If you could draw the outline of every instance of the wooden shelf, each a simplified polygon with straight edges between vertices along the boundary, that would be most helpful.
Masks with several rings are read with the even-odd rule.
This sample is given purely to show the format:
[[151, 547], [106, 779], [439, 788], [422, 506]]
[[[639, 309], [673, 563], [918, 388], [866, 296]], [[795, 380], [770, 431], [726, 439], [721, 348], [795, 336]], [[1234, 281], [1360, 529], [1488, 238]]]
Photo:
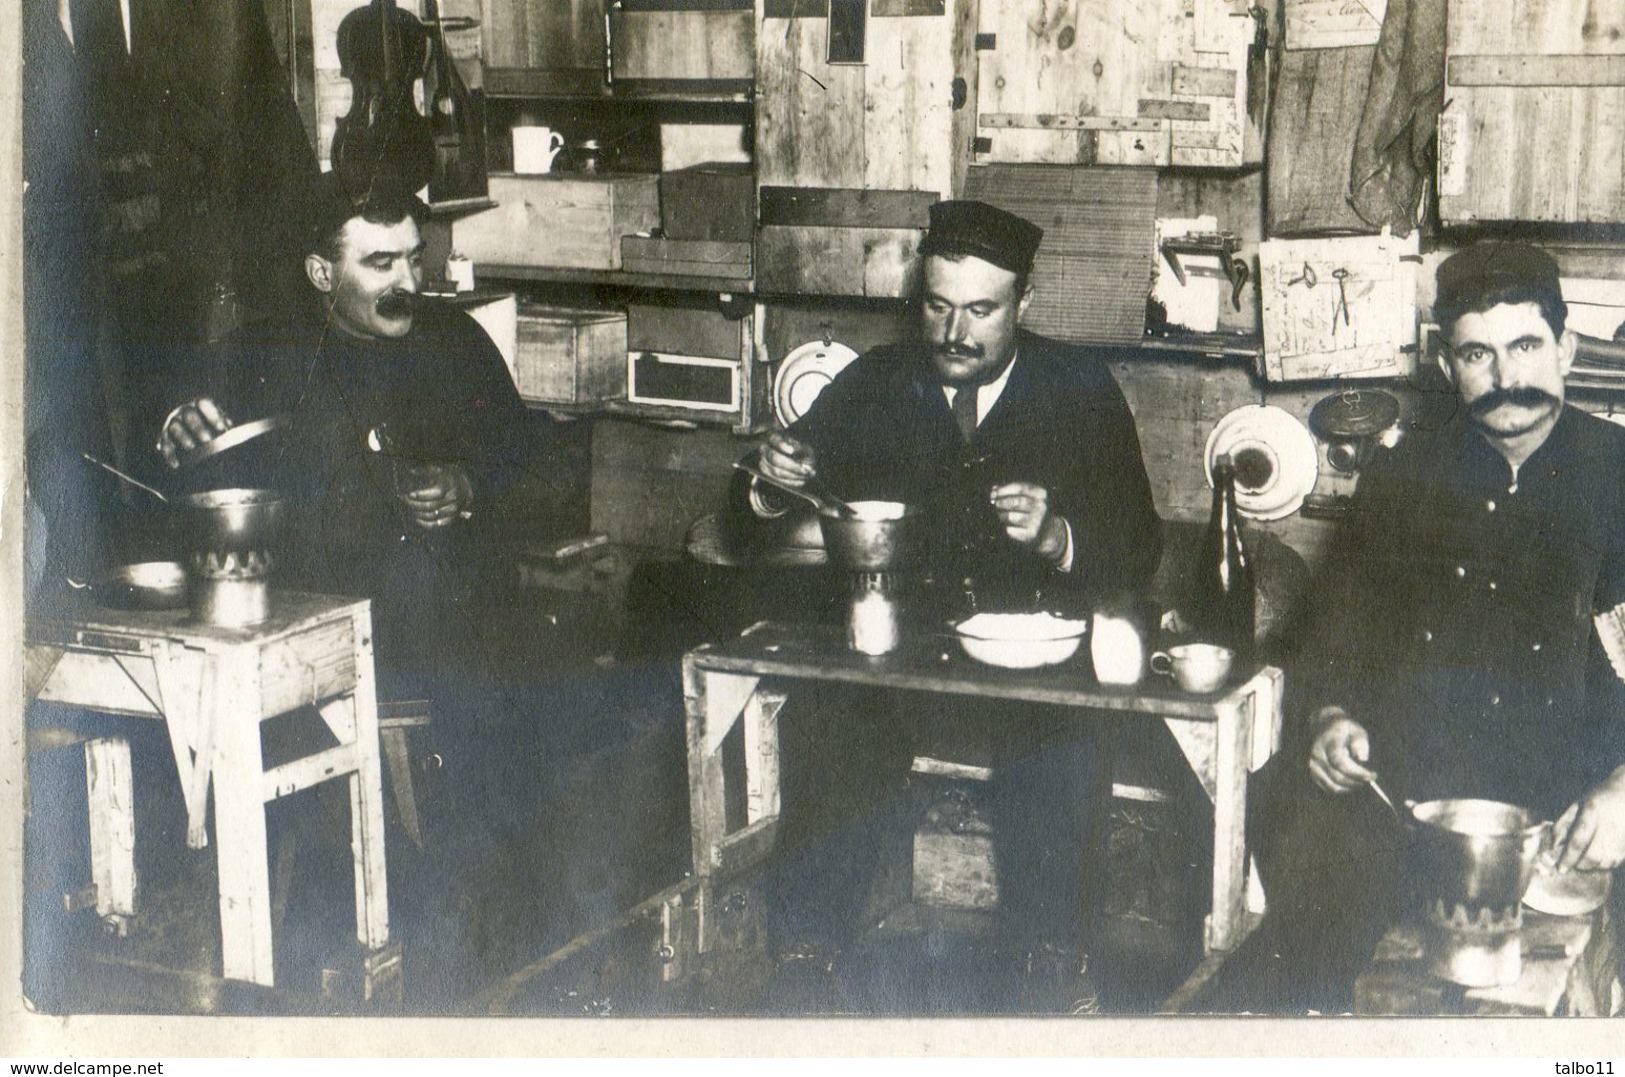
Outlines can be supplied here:
[[540, 70], [521, 68], [487, 68], [484, 72], [484, 93], [489, 98], [511, 98], [688, 104], [749, 105], [755, 95], [752, 80], [624, 80], [611, 84], [604, 81], [603, 72], [570, 69]]
[[527, 398], [524, 403], [531, 411], [542, 411], [566, 420], [608, 418], [621, 418], [681, 429], [711, 428], [724, 427], [734, 434], [743, 436], [764, 432], [769, 422], [765, 419], [743, 427], [734, 413], [632, 402], [624, 399], [575, 403], [556, 403]]
[[1131, 346], [1156, 351], [1184, 353], [1229, 359], [1244, 359], [1255, 362], [1263, 349], [1262, 340], [1259, 336], [1230, 333], [1186, 333], [1178, 335], [1149, 335]]
[[602, 270], [552, 267], [494, 265], [481, 263], [476, 265], [476, 278], [482, 280], [527, 281], [546, 283], [591, 285], [638, 289], [753, 295], [754, 281], [750, 278], [717, 277], [690, 275], [640, 273], [617, 270]]

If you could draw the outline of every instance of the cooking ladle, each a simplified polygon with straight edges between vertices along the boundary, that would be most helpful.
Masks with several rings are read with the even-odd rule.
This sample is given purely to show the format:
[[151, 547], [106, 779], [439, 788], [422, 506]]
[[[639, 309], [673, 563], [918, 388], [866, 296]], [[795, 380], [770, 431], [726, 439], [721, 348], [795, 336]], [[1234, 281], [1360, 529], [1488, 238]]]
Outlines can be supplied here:
[[117, 478], [154, 496], [162, 502], [168, 503], [169, 499], [164, 493], [136, 479], [115, 467], [88, 453], [81, 453], [84, 460], [105, 470]]
[[826, 492], [820, 492], [804, 487], [794, 487], [769, 476], [760, 470], [742, 462], [735, 462], [734, 467], [749, 474], [774, 487], [808, 502], [821, 512], [852, 518], [858, 515], [857, 511], [848, 503]]

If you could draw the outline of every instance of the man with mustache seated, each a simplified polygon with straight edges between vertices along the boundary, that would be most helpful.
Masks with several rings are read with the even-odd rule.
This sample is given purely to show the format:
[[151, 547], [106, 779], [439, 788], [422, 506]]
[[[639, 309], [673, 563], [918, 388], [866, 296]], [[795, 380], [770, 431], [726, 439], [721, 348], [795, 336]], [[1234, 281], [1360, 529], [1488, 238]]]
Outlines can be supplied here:
[[1354, 980], [1386, 928], [1408, 912], [1401, 828], [1367, 784], [1376, 778], [1394, 799], [1482, 798], [1519, 804], [1555, 822], [1555, 852], [1561, 869], [1616, 869], [1625, 859], [1625, 692], [1606, 659], [1592, 619], [1625, 599], [1625, 430], [1565, 403], [1565, 379], [1576, 350], [1554, 260], [1522, 243], [1483, 242], [1450, 256], [1438, 267], [1435, 313], [1449, 345], [1438, 364], [1453, 390], [1455, 406], [1364, 467], [1352, 513], [1333, 546], [1287, 676], [1289, 712], [1302, 717], [1288, 732], [1284, 794], [1266, 828], [1262, 860], [1270, 912], [1250, 943], [1255, 1009], [1348, 1009]]
[[285, 496], [286, 512], [275, 553], [274, 586], [372, 598], [380, 693], [386, 699], [438, 695], [435, 678], [464, 664], [473, 631], [471, 604], [506, 506], [504, 496], [524, 472], [528, 416], [495, 345], [470, 315], [421, 295], [425, 207], [412, 193], [395, 190], [383, 176], [358, 191], [331, 172], [323, 177], [311, 215], [304, 269], [311, 288], [308, 306], [293, 317], [247, 325], [223, 342], [205, 366], [206, 388], [169, 413], [157, 446], [171, 468], [236, 424], [279, 415], [290, 419], [287, 431], [187, 465], [176, 480], [197, 485], [269, 485]]
[[[925, 562], [897, 567], [915, 580], [928, 574], [935, 585], [917, 625], [938, 633], [943, 618], [983, 610], [1061, 609], [1085, 618], [1098, 605], [1142, 593], [1159, 563], [1161, 535], [1132, 415], [1100, 351], [1069, 346], [1019, 328], [1034, 293], [1029, 278], [1042, 231], [1029, 221], [977, 201], [948, 201], [931, 206], [929, 232], [920, 246], [919, 339], [872, 350], [842, 370], [796, 423], [766, 438], [756, 460], [763, 473], [796, 488], [815, 479], [841, 498], [901, 501], [924, 511]], [[1100, 892], [1099, 842], [1109, 781], [1099, 732], [1036, 708], [1018, 718], [1013, 706], [931, 697], [933, 721], [959, 720], [967, 734], [985, 737], [995, 774], [990, 789], [1000, 883], [1000, 919], [1008, 969], [1021, 974], [1012, 1005], [1020, 1010], [1064, 1010], [1089, 1001], [1097, 982], [1087, 963]], [[904, 724], [885, 721], [879, 705], [846, 715], [827, 735], [797, 721], [783, 721], [786, 845], [811, 813], [800, 797], [862, 810], [894, 794], [889, 785], [906, 775], [914, 748]], [[860, 835], [854, 855], [785, 886], [787, 905], [831, 907], [860, 900], [874, 851]], [[784, 512], [788, 497], [755, 480], [734, 513], [742, 523]], [[803, 762], [818, 751], [839, 756], [822, 765]]]

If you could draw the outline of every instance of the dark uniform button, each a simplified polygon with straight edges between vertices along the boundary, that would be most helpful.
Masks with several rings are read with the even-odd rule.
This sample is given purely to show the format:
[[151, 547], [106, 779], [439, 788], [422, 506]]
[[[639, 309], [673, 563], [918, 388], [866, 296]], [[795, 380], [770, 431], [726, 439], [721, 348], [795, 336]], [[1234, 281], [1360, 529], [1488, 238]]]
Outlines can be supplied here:
[[1542, 644], [1538, 641], [1534, 641], [1531, 646], [1532, 651], [1539, 652], [1542, 648]]
[[1457, 578], [1465, 578], [1467, 572], [1464, 566], [1459, 566], [1459, 565], [1454, 568], [1454, 573]]
[[1492, 579], [1488, 584], [1488, 588], [1491, 592], [1498, 590], [1498, 583]]
[[1421, 637], [1424, 642], [1432, 642], [1434, 637], [1432, 632], [1429, 630], [1423, 630], [1421, 633]]
[[1489, 701], [1491, 706], [1499, 706], [1501, 702], [1501, 697], [1498, 695], [1492, 695]]
[[1487, 512], [1494, 513], [1497, 509], [1497, 503], [1493, 500], [1486, 500], [1485, 507]]

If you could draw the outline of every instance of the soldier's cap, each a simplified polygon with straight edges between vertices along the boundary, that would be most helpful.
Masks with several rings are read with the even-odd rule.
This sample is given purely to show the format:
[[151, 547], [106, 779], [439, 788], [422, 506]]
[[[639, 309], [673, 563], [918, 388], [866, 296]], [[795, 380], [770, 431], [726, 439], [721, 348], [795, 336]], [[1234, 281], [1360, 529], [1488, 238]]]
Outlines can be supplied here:
[[1478, 242], [1451, 255], [1440, 264], [1436, 273], [1436, 307], [1458, 310], [1472, 308], [1487, 296], [1509, 289], [1561, 295], [1558, 264], [1550, 255], [1535, 246], [1518, 241], [1488, 240]]
[[920, 255], [943, 254], [962, 254], [976, 257], [1018, 275], [1029, 274], [1043, 234], [1042, 228], [1028, 220], [986, 203], [970, 200], [952, 200], [931, 204], [929, 230], [919, 249]]

